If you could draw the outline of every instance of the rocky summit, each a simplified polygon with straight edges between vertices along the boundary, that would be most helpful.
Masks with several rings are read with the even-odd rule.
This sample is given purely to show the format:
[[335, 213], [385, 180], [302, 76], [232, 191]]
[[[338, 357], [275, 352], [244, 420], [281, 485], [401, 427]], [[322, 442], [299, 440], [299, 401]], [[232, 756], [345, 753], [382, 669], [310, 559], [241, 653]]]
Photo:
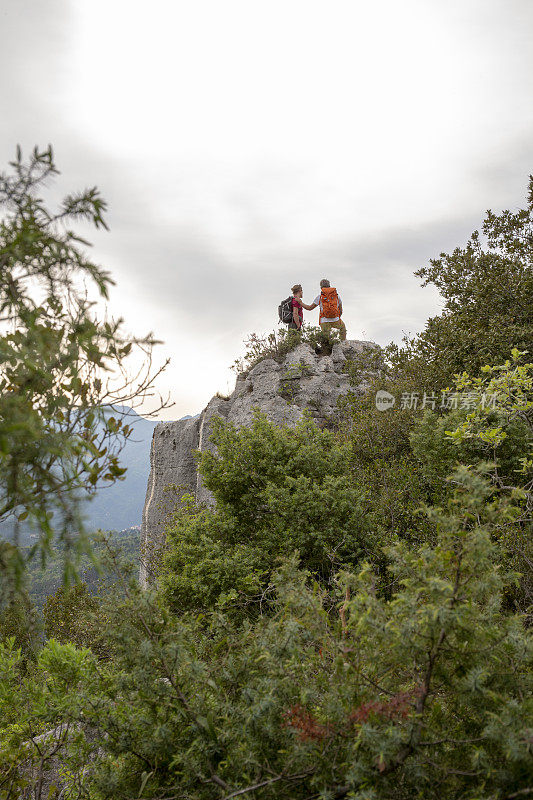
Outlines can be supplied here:
[[151, 582], [154, 565], [165, 541], [165, 528], [171, 513], [175, 510], [184, 494], [192, 494], [199, 503], [212, 504], [210, 492], [203, 486], [196, 469], [194, 453], [212, 447], [210, 436], [213, 417], [218, 416], [238, 426], [249, 425], [257, 408], [276, 425], [296, 424], [306, 410], [319, 425], [330, 425], [338, 413], [338, 400], [349, 391], [363, 393], [369, 384], [363, 377], [357, 386], [350, 386], [346, 364], [362, 352], [379, 348], [374, 342], [348, 340], [334, 343], [330, 354], [318, 353], [308, 344], [300, 344], [282, 359], [265, 358], [248, 371], [238, 376], [233, 393], [227, 398], [216, 394], [198, 417], [158, 424], [154, 430], [150, 458], [151, 467], [142, 519], [140, 582], [145, 587]]

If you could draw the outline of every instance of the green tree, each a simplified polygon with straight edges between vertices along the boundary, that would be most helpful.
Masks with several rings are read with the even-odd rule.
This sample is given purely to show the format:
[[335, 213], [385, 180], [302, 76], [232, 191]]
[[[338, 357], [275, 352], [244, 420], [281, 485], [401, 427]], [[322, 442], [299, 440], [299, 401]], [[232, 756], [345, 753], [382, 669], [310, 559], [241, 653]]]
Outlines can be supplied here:
[[21, 584], [15, 575], [9, 570], [8, 565], [13, 562], [13, 554], [14, 546], [6, 542], [0, 541], [0, 641], [5, 642], [12, 638], [15, 646], [20, 649], [23, 662], [34, 659], [42, 644], [42, 627], [34, 606], [29, 596], [27, 588], [27, 575]]
[[[401, 539], [415, 545], [427, 540], [433, 533], [433, 525], [424, 515], [419, 514], [422, 503], [438, 502], [437, 484], [421, 468], [420, 461], [412, 450], [411, 432], [422, 412], [417, 407], [401, 406], [401, 395], [415, 390], [410, 379], [394, 374], [385, 362], [368, 361], [367, 356], [360, 356], [350, 367], [352, 386], [357, 387], [363, 377], [367, 382], [366, 393], [350, 392], [342, 401], [342, 411], [338, 435], [350, 445], [350, 469], [353, 483], [363, 491], [366, 500], [368, 526], [377, 533], [381, 542], [391, 544]], [[395, 399], [394, 408], [383, 411], [376, 407], [376, 396], [378, 391], [385, 391]]]
[[95, 657], [89, 651], [77, 650], [72, 644], [60, 645], [51, 639], [39, 653], [35, 667], [29, 674], [25, 674], [21, 651], [15, 647], [14, 639], [0, 642], [0, 796], [4, 800], [17, 800], [22, 797], [31, 797], [37, 800], [50, 800], [63, 796], [78, 800], [88, 795], [80, 786], [80, 780], [85, 773], [88, 778], [88, 767], [91, 761], [91, 747], [84, 728], [83, 715], [77, 696], [78, 690], [90, 677]]
[[239, 428], [214, 419], [212, 440], [217, 450], [204, 451], [199, 458], [199, 470], [205, 486], [214, 494], [216, 508], [197, 508], [192, 503], [179, 510], [169, 529], [160, 582], [168, 599], [176, 609], [209, 609], [223, 601], [256, 609], [279, 557], [298, 549], [304, 567], [325, 583], [340, 566], [353, 565], [376, 554], [377, 539], [366, 526], [364, 497], [350, 477], [350, 447], [348, 443], [339, 443], [332, 432], [320, 429], [308, 418], [291, 428], [278, 428], [257, 411], [251, 426]]
[[531, 177], [526, 207], [516, 212], [506, 210], [498, 214], [488, 211], [484, 220], [481, 234], [475, 230], [465, 248], [458, 247], [450, 254], [444, 253], [416, 272], [425, 285], [431, 284], [437, 287], [444, 299], [443, 313], [429, 319], [424, 331], [411, 339], [405, 338], [402, 346], [390, 345], [388, 352], [395, 365], [413, 378], [419, 390], [440, 390], [450, 385], [454, 374], [466, 371], [476, 375], [485, 364], [503, 363], [513, 347], [529, 351], [533, 344], [533, 177]]
[[[472, 377], [466, 373], [456, 376], [456, 388], [469, 394], [474, 400], [473, 407], [461, 420], [449, 425], [446, 431], [446, 446], [460, 452], [465, 450], [482, 452], [492, 463], [490, 474], [493, 484], [499, 491], [512, 494], [520, 511], [513, 523], [502, 525], [496, 533], [511, 565], [521, 574], [520, 582], [507, 590], [509, 601], [531, 615], [533, 597], [533, 363], [526, 361], [526, 354], [514, 348], [510, 358], [500, 365], [484, 367], [480, 377]], [[495, 398], [494, 409], [487, 399]]]
[[110, 657], [105, 642], [105, 629], [109, 622], [103, 599], [99, 594], [91, 594], [86, 584], [81, 582], [69, 587], [60, 587], [55, 593], [47, 598], [43, 607], [44, 628], [47, 637], [62, 643], [70, 642], [80, 649], [89, 648], [100, 658]]
[[[151, 353], [155, 341], [152, 335], [135, 339], [124, 332], [122, 320], [105, 319], [103, 305], [113, 282], [109, 273], [87, 258], [87, 243], [69, 227], [79, 220], [105, 228], [104, 214], [107, 206], [96, 188], [66, 196], [56, 211], [49, 210], [39, 191], [57, 174], [51, 147], [41, 152], [36, 148], [26, 163], [19, 148], [10, 174], [0, 174], [0, 202], [5, 212], [0, 224], [0, 399], [0, 521], [13, 520], [14, 540], [18, 543], [19, 522], [25, 520], [39, 532], [39, 539], [31, 554], [38, 550], [43, 559], [50, 550], [55, 537], [66, 551], [66, 569], [68, 574], [71, 551], [85, 548], [78, 500], [91, 494], [101, 482], [109, 484], [121, 478], [125, 471], [119, 464], [120, 450], [132, 430], [119, 407], [142, 399], [153, 384]], [[131, 350], [141, 352], [144, 363], [134, 381], [127, 371]]]

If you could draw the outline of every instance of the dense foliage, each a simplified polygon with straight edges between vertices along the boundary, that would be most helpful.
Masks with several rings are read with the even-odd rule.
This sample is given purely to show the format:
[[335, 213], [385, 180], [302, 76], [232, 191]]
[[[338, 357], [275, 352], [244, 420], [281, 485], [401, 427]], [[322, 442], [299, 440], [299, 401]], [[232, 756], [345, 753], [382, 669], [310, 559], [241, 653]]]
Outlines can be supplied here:
[[[17, 655], [9, 647], [0, 649], [1, 668], [5, 677], [4, 704], [21, 712], [2, 718], [4, 780], [20, 781], [21, 748], [34, 728], [60, 718], [64, 727], [47, 746], [60, 751], [71, 769], [87, 764], [88, 752], [100, 748], [86, 775], [94, 798], [168, 797], [229, 798], [241, 793], [264, 798], [293, 797], [379, 798], [510, 797], [517, 789], [529, 787], [532, 740], [531, 641], [520, 617], [501, 611], [502, 590], [514, 576], [502, 573], [490, 530], [514, 510], [510, 498], [496, 498], [484, 476], [462, 468], [453, 476], [457, 489], [446, 510], [433, 511], [438, 532], [437, 544], [416, 550], [398, 544], [389, 553], [398, 588], [392, 600], [378, 596], [371, 568], [339, 577], [336, 608], [328, 612], [323, 591], [309, 584], [296, 562], [287, 562], [275, 576], [268, 611], [255, 622], [238, 623], [219, 613], [208, 621], [192, 616], [180, 619], [168, 611], [155, 596], [132, 591], [107, 630], [115, 652], [112, 663], [98, 663], [94, 653], [51, 641], [41, 652], [31, 681], [16, 681]], [[71, 771], [71, 796], [83, 796]]]
[[11, 639], [19, 650], [22, 664], [34, 659], [42, 644], [41, 635], [41, 622], [27, 589], [27, 576], [22, 580], [9, 567], [16, 559], [13, 545], [0, 540], [0, 642]]
[[166, 598], [176, 610], [211, 608], [220, 603], [255, 609], [262, 601], [272, 572], [282, 556], [298, 551], [302, 564], [318, 579], [327, 583], [340, 566], [353, 566], [362, 558], [375, 556], [375, 542], [365, 525], [364, 496], [350, 478], [350, 449], [348, 444], [339, 442], [332, 432], [320, 429], [308, 418], [292, 428], [276, 428], [258, 411], [250, 428], [240, 430], [219, 420], [214, 421], [213, 442], [217, 449], [204, 452], [199, 462], [199, 469], [205, 486], [213, 493], [216, 503], [215, 509], [186, 506], [179, 511], [168, 531], [169, 545], [164, 557], [164, 569], [161, 582]]

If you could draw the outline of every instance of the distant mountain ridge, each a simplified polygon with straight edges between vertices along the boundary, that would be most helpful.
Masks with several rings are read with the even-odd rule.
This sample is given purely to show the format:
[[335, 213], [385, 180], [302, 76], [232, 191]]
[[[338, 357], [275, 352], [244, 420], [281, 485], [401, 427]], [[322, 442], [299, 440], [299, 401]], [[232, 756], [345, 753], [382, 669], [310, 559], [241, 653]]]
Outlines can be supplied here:
[[142, 514], [143, 498], [149, 467], [149, 456], [152, 436], [157, 421], [142, 417], [132, 409], [125, 407], [117, 410], [127, 415], [125, 422], [132, 427], [132, 431], [119, 456], [120, 466], [127, 469], [124, 480], [117, 481], [108, 487], [102, 486], [91, 501], [86, 504], [87, 529], [92, 530], [123, 530], [140, 524]]
[[[124, 481], [116, 481], [113, 485], [99, 489], [95, 497], [87, 506], [87, 527], [91, 530], [124, 530], [141, 524], [147, 482], [150, 469], [150, 451], [153, 433], [158, 421], [142, 417], [132, 409], [125, 407], [121, 410], [127, 414], [127, 424], [132, 426], [133, 430], [119, 457], [120, 464], [127, 469]], [[193, 419], [193, 415], [186, 415], [183, 420]]]
[[[150, 469], [150, 451], [153, 433], [158, 421], [145, 418], [129, 407], [124, 407], [116, 411], [121, 411], [127, 415], [127, 423], [132, 426], [133, 430], [119, 457], [120, 466], [127, 468], [124, 480], [118, 481], [108, 487], [104, 486], [98, 490], [94, 498], [85, 505], [86, 526], [89, 531], [102, 530], [123, 530], [139, 526], [141, 522], [147, 482]], [[13, 527], [11, 520], [0, 524], [0, 538], [11, 539]], [[22, 524], [20, 532], [21, 542], [26, 545], [31, 541], [32, 533], [28, 526]], [[191, 415], [186, 415], [183, 420], [196, 419]]]

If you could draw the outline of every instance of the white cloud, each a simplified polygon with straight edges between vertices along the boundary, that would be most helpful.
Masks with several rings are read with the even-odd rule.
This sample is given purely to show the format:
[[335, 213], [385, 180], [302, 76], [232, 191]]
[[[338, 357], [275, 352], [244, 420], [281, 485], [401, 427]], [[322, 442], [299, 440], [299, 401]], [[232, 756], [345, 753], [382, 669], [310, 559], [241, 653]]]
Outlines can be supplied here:
[[532, 57], [529, 45], [533, 8], [529, 0], [381, 0], [380, 4], [351, 0], [155, 0], [92, 0], [88, 2], [4, 0], [1, 85], [9, 128], [0, 135], [2, 163], [13, 155], [15, 144], [54, 143], [65, 190], [96, 182], [109, 202], [111, 233], [94, 235], [96, 259], [110, 267], [119, 283], [112, 303], [134, 330], [153, 329], [175, 362], [161, 386], [171, 390], [177, 405], [170, 416], [198, 411], [216, 389], [227, 389], [228, 369], [246, 332], [273, 327], [277, 304], [293, 282], [302, 281], [309, 297], [324, 272], [342, 287], [351, 335], [385, 341], [419, 329], [439, 305], [436, 294], [419, 288], [411, 272], [439, 252], [461, 243], [480, 221], [485, 208], [520, 205], [533, 152], [531, 91]]

